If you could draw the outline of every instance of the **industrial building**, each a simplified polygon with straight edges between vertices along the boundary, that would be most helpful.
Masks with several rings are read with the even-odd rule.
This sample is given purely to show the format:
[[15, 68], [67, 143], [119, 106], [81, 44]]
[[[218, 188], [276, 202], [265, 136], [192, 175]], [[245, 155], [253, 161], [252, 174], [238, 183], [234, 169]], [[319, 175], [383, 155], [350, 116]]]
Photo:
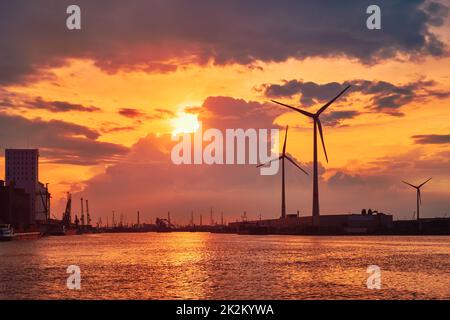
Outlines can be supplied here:
[[24, 230], [29, 228], [33, 223], [30, 206], [30, 197], [28, 193], [26, 193], [24, 189], [16, 188], [12, 182], [9, 186], [6, 186], [3, 180], [0, 180], [0, 224], [10, 224], [17, 230]]
[[229, 227], [238, 233], [269, 234], [362, 234], [379, 234], [390, 233], [393, 227], [393, 216], [381, 213], [374, 214], [348, 214], [326, 215], [320, 215], [319, 226], [317, 226], [317, 221], [313, 221], [313, 216], [301, 217], [297, 214], [288, 214], [285, 218], [247, 221], [229, 223]]
[[434, 218], [421, 218], [418, 220], [402, 220], [394, 221], [394, 226], [396, 233], [401, 234], [416, 234], [443, 235], [450, 235], [450, 218], [440, 217]]
[[[39, 149], [5, 149], [5, 174], [6, 186], [13, 186], [13, 188], [22, 189], [29, 197], [29, 214], [26, 215], [26, 220], [22, 221], [27, 224], [31, 221], [33, 223], [38, 223], [47, 221], [49, 217], [50, 197], [47, 186], [39, 182]], [[13, 193], [19, 195], [20, 191]]]

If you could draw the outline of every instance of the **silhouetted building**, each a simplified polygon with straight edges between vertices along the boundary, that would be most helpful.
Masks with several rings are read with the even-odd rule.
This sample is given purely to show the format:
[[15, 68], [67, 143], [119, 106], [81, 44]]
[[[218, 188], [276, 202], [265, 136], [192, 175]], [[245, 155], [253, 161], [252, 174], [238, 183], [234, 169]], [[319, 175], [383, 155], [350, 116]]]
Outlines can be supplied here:
[[14, 187], [23, 189], [29, 194], [30, 210], [30, 214], [33, 221], [46, 221], [48, 217], [49, 199], [49, 195], [45, 186], [39, 182], [39, 153], [38, 149], [5, 149], [5, 177], [7, 186], [14, 182]]
[[438, 218], [420, 218], [420, 229], [419, 226], [419, 221], [415, 220], [399, 220], [394, 222], [395, 232], [401, 234], [419, 234], [442, 235], [450, 235], [450, 218], [446, 218], [442, 217], [441, 218], [437, 217]]
[[16, 188], [13, 183], [7, 186], [6, 187], [3, 180], [0, 180], [0, 223], [12, 224], [14, 228], [20, 230], [27, 229], [34, 222], [31, 215], [30, 204], [30, 198], [29, 194], [25, 192], [25, 190], [21, 188]]
[[230, 223], [229, 227], [238, 231], [242, 227], [249, 229], [253, 226], [266, 228], [267, 233], [307, 233], [311, 232], [333, 234], [359, 234], [388, 233], [393, 227], [393, 219], [392, 215], [387, 215], [382, 213], [370, 214], [350, 214], [324, 215], [320, 216], [320, 224], [318, 227], [314, 222], [313, 217], [309, 216], [305, 217], [300, 217], [296, 214], [287, 214], [286, 218], [248, 221]]

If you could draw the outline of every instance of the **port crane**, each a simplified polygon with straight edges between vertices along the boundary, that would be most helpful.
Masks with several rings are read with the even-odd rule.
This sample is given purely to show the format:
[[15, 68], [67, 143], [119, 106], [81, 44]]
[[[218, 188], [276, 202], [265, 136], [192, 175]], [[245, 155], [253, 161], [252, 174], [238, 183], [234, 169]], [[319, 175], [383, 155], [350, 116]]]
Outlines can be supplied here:
[[71, 204], [72, 198], [70, 193], [68, 191], [67, 193], [67, 199], [66, 206], [65, 210], [63, 214], [62, 221], [63, 225], [67, 228], [70, 227], [71, 221]]
[[50, 201], [51, 195], [48, 190], [48, 183], [46, 183], [44, 192], [40, 191], [36, 193], [40, 198], [42, 202], [43, 208], [43, 212], [45, 215], [45, 219], [48, 221], [50, 218]]

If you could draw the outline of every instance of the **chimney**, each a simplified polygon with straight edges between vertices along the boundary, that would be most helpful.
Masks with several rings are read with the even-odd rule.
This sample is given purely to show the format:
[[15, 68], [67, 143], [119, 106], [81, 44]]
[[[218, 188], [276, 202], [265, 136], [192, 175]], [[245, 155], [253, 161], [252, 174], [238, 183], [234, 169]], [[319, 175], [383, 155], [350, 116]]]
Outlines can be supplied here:
[[89, 206], [88, 199], [86, 199], [86, 209], [87, 221], [87, 225], [91, 225], [91, 219], [89, 210]]
[[84, 226], [85, 224], [84, 212], [83, 203], [83, 198], [80, 199], [81, 203], [81, 225]]

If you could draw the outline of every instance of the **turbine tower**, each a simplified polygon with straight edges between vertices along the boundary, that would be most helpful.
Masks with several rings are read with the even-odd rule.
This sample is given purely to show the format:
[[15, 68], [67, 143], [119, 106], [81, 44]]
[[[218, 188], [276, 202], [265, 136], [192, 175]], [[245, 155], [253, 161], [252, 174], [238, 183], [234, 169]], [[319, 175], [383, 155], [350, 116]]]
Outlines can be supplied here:
[[[416, 194], [417, 200], [416, 198], [417, 209], [417, 213], [416, 218], [420, 223], [420, 214], [419, 210], [421, 203], [421, 195], [420, 188], [433, 178], [429, 178], [428, 180], [417, 186], [411, 184], [405, 181], [401, 181], [404, 183], [416, 189]], [[419, 226], [420, 228], [420, 225]]]
[[313, 219], [313, 224], [318, 225], [318, 220], [320, 215], [319, 202], [318, 175], [317, 147], [317, 129], [319, 132], [320, 136], [326, 160], [328, 163], [328, 158], [324, 142], [322, 126], [319, 118], [322, 113], [336, 100], [346, 91], [350, 88], [350, 84], [340, 92], [340, 93], [327, 103], [320, 108], [316, 113], [312, 113], [295, 107], [272, 100], [271, 101], [285, 107], [289, 108], [302, 114], [313, 119], [314, 124], [313, 139], [313, 205], [312, 211]]
[[261, 167], [262, 166], [271, 163], [271, 162], [281, 160], [282, 168], [282, 195], [281, 214], [281, 218], [285, 218], [286, 216], [285, 194], [285, 159], [286, 159], [296, 166], [299, 169], [308, 175], [308, 173], [297, 164], [292, 158], [287, 155], [286, 154], [287, 135], [288, 131], [288, 125], [286, 128], [284, 142], [281, 156], [280, 156], [276, 159], [271, 160], [263, 164], [258, 165], [257, 167]]

